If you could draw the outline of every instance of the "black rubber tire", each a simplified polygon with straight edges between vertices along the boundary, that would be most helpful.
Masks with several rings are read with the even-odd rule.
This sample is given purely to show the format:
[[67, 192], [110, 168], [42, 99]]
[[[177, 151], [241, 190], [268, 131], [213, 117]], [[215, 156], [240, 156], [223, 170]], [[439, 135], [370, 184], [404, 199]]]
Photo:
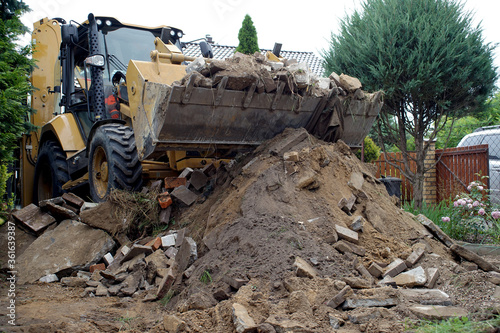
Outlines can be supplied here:
[[[142, 182], [142, 166], [138, 157], [133, 130], [129, 127], [118, 124], [105, 124], [97, 129], [91, 141], [89, 155], [89, 183], [91, 199], [95, 202], [100, 202], [105, 201], [112, 189], [119, 189], [131, 191], [137, 191], [141, 188]], [[102, 182], [102, 176], [96, 165], [96, 160], [104, 158], [107, 164], [107, 171], [106, 182]]]
[[38, 205], [38, 201], [60, 196], [65, 192], [62, 187], [66, 182], [70, 180], [66, 158], [66, 155], [60, 145], [54, 141], [48, 140], [41, 145], [35, 167], [33, 198], [33, 202]]

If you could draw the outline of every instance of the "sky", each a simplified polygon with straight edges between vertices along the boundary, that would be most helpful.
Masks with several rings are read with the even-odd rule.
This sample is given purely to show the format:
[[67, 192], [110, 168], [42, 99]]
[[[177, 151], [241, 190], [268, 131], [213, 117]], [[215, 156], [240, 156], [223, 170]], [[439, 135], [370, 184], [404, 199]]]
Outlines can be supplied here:
[[[309, 0], [305, 1], [221, 0], [193, 0], [189, 1], [151, 0], [136, 1], [124, 0], [86, 0], [82, 1], [66, 0], [23, 0], [33, 10], [22, 17], [23, 23], [31, 29], [33, 22], [44, 17], [58, 17], [79, 22], [85, 21], [89, 13], [99, 16], [112, 16], [124, 23], [129, 23], [153, 27], [163, 25], [175, 27], [184, 31], [185, 35], [182, 41], [187, 42], [210, 35], [216, 44], [238, 46], [237, 35], [246, 13], [251, 16], [257, 31], [260, 48], [272, 49], [275, 42], [282, 43], [282, 50], [293, 51], [312, 51], [319, 55], [328, 47], [330, 36], [339, 32], [339, 21], [361, 7], [362, 0]], [[500, 20], [498, 16], [500, 9], [500, 0], [463, 0], [466, 11], [474, 11], [474, 25], [481, 24], [485, 41], [492, 43], [500, 43]], [[500, 53], [497, 49], [495, 61], [496, 66], [500, 68]], [[25, 40], [29, 41], [28, 35]]]

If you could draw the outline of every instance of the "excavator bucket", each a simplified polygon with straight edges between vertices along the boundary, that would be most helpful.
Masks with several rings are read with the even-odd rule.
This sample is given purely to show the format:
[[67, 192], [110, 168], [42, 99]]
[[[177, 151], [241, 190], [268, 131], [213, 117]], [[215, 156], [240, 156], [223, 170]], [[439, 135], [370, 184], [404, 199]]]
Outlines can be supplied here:
[[[341, 139], [351, 146], [358, 147], [368, 133], [382, 106], [382, 96], [380, 92], [373, 94], [364, 93], [363, 98], [354, 98], [353, 94], [339, 95], [337, 89], [332, 89], [321, 94], [306, 94], [302, 96], [298, 94], [285, 93], [286, 82], [278, 82], [276, 91], [269, 93], [258, 93], [253, 85], [243, 91], [225, 89], [227, 78], [223, 78], [216, 88], [195, 87], [194, 80], [187, 80], [182, 86], [162, 83], [159, 77], [155, 80], [156, 75], [143, 76], [145, 71], [140, 68], [131, 71], [131, 64], [129, 70], [137, 82], [133, 85], [142, 87], [128, 93], [137, 95], [130, 99], [131, 109], [137, 110], [133, 118], [133, 124], [138, 152], [141, 160], [154, 158], [159, 153], [171, 150], [229, 149], [233, 151], [245, 151], [254, 147], [282, 132], [286, 127], [297, 128], [303, 127], [319, 138], [328, 141], [334, 141]], [[156, 64], [160, 67], [180, 66], [167, 64]], [[162, 73], [162, 68], [158, 68], [158, 73]]]

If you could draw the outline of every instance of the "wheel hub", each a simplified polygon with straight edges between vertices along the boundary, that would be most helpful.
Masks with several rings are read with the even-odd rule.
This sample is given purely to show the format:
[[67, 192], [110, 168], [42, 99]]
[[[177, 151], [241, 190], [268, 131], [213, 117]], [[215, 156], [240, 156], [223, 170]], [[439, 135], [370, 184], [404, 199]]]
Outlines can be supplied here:
[[92, 175], [94, 182], [94, 188], [95, 192], [100, 198], [104, 198], [106, 194], [108, 187], [108, 181], [109, 177], [108, 166], [107, 158], [105, 150], [99, 146], [94, 152], [92, 163], [93, 169]]

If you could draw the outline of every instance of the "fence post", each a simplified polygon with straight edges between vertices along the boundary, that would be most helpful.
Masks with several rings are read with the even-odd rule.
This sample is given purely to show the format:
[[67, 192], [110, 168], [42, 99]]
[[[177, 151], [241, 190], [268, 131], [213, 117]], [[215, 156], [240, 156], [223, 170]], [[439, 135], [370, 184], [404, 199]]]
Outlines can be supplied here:
[[[437, 202], [436, 173], [435, 148], [436, 140], [429, 141], [429, 149], [425, 158], [424, 163], [424, 168], [431, 168], [424, 174], [423, 197], [423, 201], [427, 204], [433, 204]], [[425, 142], [428, 142], [426, 139]]]

